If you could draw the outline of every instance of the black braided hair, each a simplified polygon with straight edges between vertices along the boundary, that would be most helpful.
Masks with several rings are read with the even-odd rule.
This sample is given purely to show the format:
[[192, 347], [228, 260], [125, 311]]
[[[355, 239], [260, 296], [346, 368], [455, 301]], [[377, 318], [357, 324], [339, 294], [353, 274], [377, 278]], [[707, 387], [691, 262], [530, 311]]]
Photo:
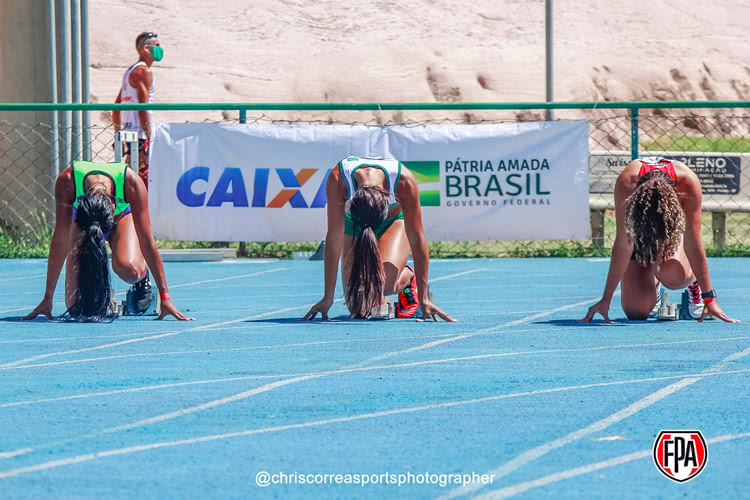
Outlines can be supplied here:
[[80, 197], [75, 219], [76, 225], [84, 234], [76, 250], [78, 254], [78, 280], [74, 303], [68, 310], [65, 316], [70, 320], [88, 322], [112, 321], [115, 317], [111, 302], [111, 283], [105, 234], [110, 232], [114, 227], [113, 202], [107, 194], [99, 190], [91, 190], [84, 196]]

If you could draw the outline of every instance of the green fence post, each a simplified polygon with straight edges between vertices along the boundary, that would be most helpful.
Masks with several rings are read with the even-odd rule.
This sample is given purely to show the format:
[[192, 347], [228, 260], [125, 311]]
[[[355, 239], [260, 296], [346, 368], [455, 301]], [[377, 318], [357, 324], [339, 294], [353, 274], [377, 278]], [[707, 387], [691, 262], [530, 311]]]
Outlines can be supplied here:
[[[242, 241], [239, 243], [239, 247], [238, 256], [241, 257], [247, 257], [247, 249], [246, 242]], [[246, 124], [246, 115], [247, 111], [244, 107], [239, 109], [239, 124]]]
[[631, 159], [634, 160], [638, 158], [639, 152], [639, 109], [636, 105], [631, 108]]

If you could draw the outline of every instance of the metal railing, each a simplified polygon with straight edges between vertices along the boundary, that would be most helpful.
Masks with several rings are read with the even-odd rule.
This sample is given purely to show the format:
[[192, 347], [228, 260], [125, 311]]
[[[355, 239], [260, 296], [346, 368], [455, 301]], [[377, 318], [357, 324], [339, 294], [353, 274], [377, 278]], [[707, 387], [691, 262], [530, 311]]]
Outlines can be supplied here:
[[54, 220], [53, 190], [55, 175], [72, 159], [88, 157], [96, 161], [112, 161], [114, 133], [111, 125], [93, 125], [80, 132], [83, 138], [73, 136], [72, 127], [54, 126], [57, 117], [73, 111], [101, 112], [100, 122], [107, 122], [106, 114], [114, 110], [153, 110], [157, 121], [213, 121], [248, 123], [368, 124], [373, 125], [441, 123], [488, 123], [544, 120], [544, 110], [555, 109], [555, 119], [588, 119], [590, 124], [590, 200], [592, 231], [592, 241], [433, 242], [432, 249], [439, 255], [523, 256], [528, 255], [584, 255], [606, 253], [614, 239], [613, 199], [612, 195], [614, 180], [626, 162], [641, 155], [656, 155], [676, 157], [686, 161], [700, 176], [704, 186], [704, 242], [711, 253], [750, 254], [750, 101], [692, 102], [657, 102], [529, 103], [325, 103], [291, 104], [258, 103], [126, 104], [36, 104], [16, 103], [0, 104], [0, 230], [15, 237], [32, 238], [42, 226], [49, 226]]

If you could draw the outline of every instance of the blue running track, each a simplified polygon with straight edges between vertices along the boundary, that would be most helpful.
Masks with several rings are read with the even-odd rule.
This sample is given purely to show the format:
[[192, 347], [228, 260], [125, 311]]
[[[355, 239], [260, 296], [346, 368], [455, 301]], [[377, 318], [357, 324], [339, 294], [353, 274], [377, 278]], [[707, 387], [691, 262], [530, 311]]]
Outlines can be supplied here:
[[[458, 319], [459, 323], [418, 323], [413, 320], [349, 321], [340, 299], [330, 311], [337, 321], [304, 323], [296, 321], [322, 296], [323, 267], [320, 262], [261, 260], [166, 264], [173, 302], [198, 321], [190, 323], [124, 317], [110, 324], [69, 324], [42, 320], [21, 324], [14, 319], [29, 312], [42, 298], [46, 268], [45, 260], [0, 260], [0, 391], [0, 497], [5, 498], [238, 498], [502, 498], [516, 495], [522, 498], [648, 497], [735, 498], [750, 496], [750, 259], [708, 259], [723, 310], [743, 323], [626, 321], [616, 296], [610, 314], [616, 323], [575, 324], [601, 294], [608, 267], [607, 259], [436, 259], [431, 266], [431, 283], [436, 303]], [[655, 437], [662, 430], [700, 429], [708, 442], [708, 462], [701, 475], [686, 483], [672, 482], [657, 470], [650, 453]], [[457, 476], [495, 476], [489, 484], [457, 484]], [[61, 282], [56, 297], [55, 314], [64, 312]]]

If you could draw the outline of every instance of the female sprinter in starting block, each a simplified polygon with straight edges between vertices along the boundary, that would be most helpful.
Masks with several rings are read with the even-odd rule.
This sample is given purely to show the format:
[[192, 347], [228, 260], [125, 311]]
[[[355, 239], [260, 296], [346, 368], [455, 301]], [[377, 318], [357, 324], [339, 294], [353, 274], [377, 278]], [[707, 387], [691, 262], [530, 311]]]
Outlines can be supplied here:
[[615, 183], [616, 235], [606, 283], [602, 299], [591, 307], [581, 322], [590, 322], [597, 312], [608, 322], [609, 306], [617, 285], [621, 282], [621, 303], [627, 318], [633, 320], [645, 320], [657, 304], [660, 285], [670, 289], [687, 288], [689, 293], [688, 310], [690, 317], [701, 321], [710, 315], [730, 323], [738, 321], [727, 316], [716, 301], [716, 293], [712, 287], [704, 249], [701, 239], [701, 220], [702, 192], [699, 177], [682, 162], [657, 158], [652, 161], [634, 160], [627, 165]]
[[[423, 228], [418, 188], [414, 175], [397, 160], [349, 157], [340, 161], [330, 174], [326, 183], [328, 228], [325, 243], [325, 296], [301, 319], [312, 320], [319, 312], [324, 321], [328, 320], [328, 312], [334, 301], [334, 293], [340, 257], [342, 264], [342, 280], [346, 303], [352, 318], [366, 318], [371, 316], [373, 310], [385, 303], [385, 296], [399, 293], [395, 316], [403, 318], [413, 317], [421, 306], [423, 319], [456, 321], [431, 302], [428, 291], [429, 256]], [[406, 265], [410, 249], [414, 260], [414, 269]]]
[[181, 313], [171, 301], [161, 258], [151, 231], [146, 187], [138, 175], [123, 163], [98, 163], [74, 161], [71, 166], [60, 172], [55, 185], [56, 221], [49, 254], [45, 295], [41, 303], [24, 319], [31, 320], [42, 314], [52, 319], [53, 294], [63, 265], [67, 260], [65, 286], [66, 315], [72, 320], [87, 321], [113, 320], [117, 313], [113, 308], [106, 242], [111, 246], [113, 271], [123, 280], [134, 285], [133, 295], [136, 313], [146, 311], [153, 299], [147, 270], [152, 269], [160, 294], [161, 304], [159, 319], [171, 315], [180, 320], [192, 320]]

